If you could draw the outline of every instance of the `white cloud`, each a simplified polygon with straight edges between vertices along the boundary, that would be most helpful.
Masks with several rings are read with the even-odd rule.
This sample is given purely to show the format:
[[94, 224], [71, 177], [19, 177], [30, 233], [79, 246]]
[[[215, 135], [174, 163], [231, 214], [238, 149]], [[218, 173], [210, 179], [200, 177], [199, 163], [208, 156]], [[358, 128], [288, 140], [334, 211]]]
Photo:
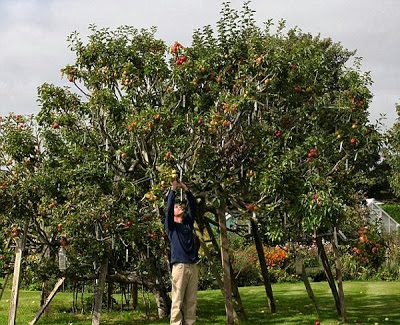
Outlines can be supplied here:
[[[21, 113], [37, 112], [36, 95], [36, 88], [45, 81], [65, 86], [66, 82], [60, 80], [60, 68], [73, 61], [73, 55], [67, 48], [66, 37], [76, 29], [84, 38], [88, 33], [89, 24], [94, 23], [99, 27], [109, 27], [113, 29], [122, 25], [131, 25], [137, 28], [159, 27], [157, 35], [170, 45], [176, 40], [190, 45], [193, 30], [209, 24], [214, 25], [219, 18], [222, 1], [208, 0], [187, 1], [157, 0], [146, 1], [128, 0], [2, 0], [0, 4], [1, 22], [0, 42], [3, 48], [0, 54], [0, 114], [4, 115], [10, 108]], [[276, 22], [281, 18], [287, 19], [287, 27], [299, 26], [304, 32], [319, 33], [324, 37], [330, 37], [335, 41], [339, 41], [350, 50], [357, 49], [357, 55], [363, 57], [363, 69], [371, 72], [374, 82], [372, 89], [375, 96], [371, 108], [371, 119], [384, 111], [391, 118], [385, 123], [390, 126], [396, 116], [394, 104], [399, 101], [400, 93], [398, 57], [400, 57], [400, 2], [392, 0], [339, 0], [331, 1], [309, 0], [255, 0], [249, 5], [256, 11], [255, 17], [259, 24], [271, 18]], [[232, 0], [231, 6], [240, 10], [244, 1]]]

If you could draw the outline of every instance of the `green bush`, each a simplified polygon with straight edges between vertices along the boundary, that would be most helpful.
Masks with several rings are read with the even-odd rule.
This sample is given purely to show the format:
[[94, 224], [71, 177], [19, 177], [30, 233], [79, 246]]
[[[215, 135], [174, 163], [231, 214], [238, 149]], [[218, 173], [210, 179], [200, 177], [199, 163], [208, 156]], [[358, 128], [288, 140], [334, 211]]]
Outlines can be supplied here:
[[381, 208], [386, 212], [394, 219], [398, 222], [400, 223], [400, 205], [388, 204], [386, 205], [382, 205]]

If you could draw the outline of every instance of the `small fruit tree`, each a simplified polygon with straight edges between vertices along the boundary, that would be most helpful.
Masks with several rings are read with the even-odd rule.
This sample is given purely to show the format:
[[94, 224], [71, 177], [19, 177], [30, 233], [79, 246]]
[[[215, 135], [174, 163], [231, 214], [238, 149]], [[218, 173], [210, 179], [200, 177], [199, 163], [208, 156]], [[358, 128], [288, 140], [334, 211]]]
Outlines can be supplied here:
[[[58, 188], [53, 226], [58, 227], [62, 236], [66, 238], [70, 267], [66, 270], [72, 276], [83, 277], [93, 273], [93, 262], [95, 266], [95, 273], [107, 274], [107, 267], [113, 269], [116, 274], [110, 281], [142, 281], [156, 296], [160, 318], [169, 314], [170, 299], [165, 288], [163, 273], [167, 269], [160, 266], [165, 248], [162, 225], [157, 203], [163, 199], [158, 195], [164, 191], [165, 182], [158, 182], [158, 173], [155, 162], [158, 157], [157, 147], [150, 146], [152, 139], [169, 132], [170, 126], [161, 115], [161, 99], [165, 89], [165, 83], [168, 73], [163, 42], [154, 38], [154, 31], [139, 30], [129, 27], [122, 27], [113, 32], [106, 29], [99, 30], [94, 26], [90, 26], [92, 32], [86, 45], [75, 32], [69, 37], [70, 49], [76, 53], [76, 62], [66, 66], [62, 71], [79, 95], [66, 88], [45, 84], [39, 87], [39, 102], [41, 109], [38, 118], [44, 142], [44, 148], [47, 158], [46, 165], [55, 177]], [[101, 306], [101, 287], [97, 301], [97, 315]], [[147, 277], [141, 276], [143, 271], [149, 272]]]

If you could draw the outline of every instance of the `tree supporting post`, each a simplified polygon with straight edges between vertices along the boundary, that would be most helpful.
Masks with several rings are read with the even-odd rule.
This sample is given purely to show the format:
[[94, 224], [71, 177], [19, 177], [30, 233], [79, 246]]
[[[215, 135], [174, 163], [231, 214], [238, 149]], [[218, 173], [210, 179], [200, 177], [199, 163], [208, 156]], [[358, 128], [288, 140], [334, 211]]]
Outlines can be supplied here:
[[321, 316], [319, 307], [317, 303], [316, 299], [309, 281], [307, 273], [304, 265], [304, 261], [300, 254], [297, 254], [296, 259], [296, 273], [300, 275], [301, 275], [304, 284], [308, 295], [309, 297], [312, 301], [318, 315], [318, 319]]
[[29, 321], [29, 325], [34, 325], [39, 319], [43, 313], [47, 308], [50, 304], [52, 300], [56, 294], [58, 290], [64, 282], [66, 278], [65, 277], [61, 277], [63, 278], [59, 279], [52, 291], [50, 293], [46, 300], [42, 305], [40, 309], [37, 313], [34, 319], [30, 322]]
[[262, 274], [269, 307], [271, 313], [276, 313], [276, 306], [270, 281], [270, 277], [265, 260], [264, 252], [262, 242], [258, 232], [257, 225], [254, 219], [250, 219], [251, 226], [253, 233], [254, 238], [261, 269]]
[[230, 325], [234, 324], [232, 296], [231, 277], [229, 255], [229, 244], [227, 236], [227, 232], [225, 210], [225, 203], [220, 206], [218, 210], [218, 215], [220, 232], [221, 244], [221, 249], [222, 267], [224, 275], [224, 288], [225, 302], [226, 316], [227, 324]]
[[92, 325], [99, 325], [100, 323], [100, 319], [102, 303], [105, 286], [106, 278], [108, 270], [108, 256], [103, 262], [100, 267], [99, 276], [99, 278], [94, 298], [94, 307], [92, 319]]
[[15, 253], [16, 251], [15, 257], [14, 268], [13, 281], [10, 300], [10, 309], [9, 314], [8, 325], [15, 325], [16, 319], [17, 308], [19, 295], [20, 277], [21, 266], [22, 254], [22, 239], [16, 237], [15, 242], [16, 242]]
[[321, 235], [316, 237], [316, 242], [318, 249], [319, 256], [323, 265], [326, 277], [332, 293], [335, 303], [336, 309], [339, 315], [342, 316], [342, 310], [339, 295], [331, 269], [329, 263], [324, 247], [323, 246], [322, 239]]
[[[202, 248], [209, 262], [210, 267], [213, 274], [218, 284], [223, 295], [224, 295], [224, 285], [216, 266], [213, 261], [212, 256], [205, 242], [201, 232], [198, 226], [197, 222], [194, 222], [194, 227], [196, 234], [199, 239], [201, 248]], [[235, 320], [236, 319], [238, 319], [238, 316], [235, 310], [233, 310]]]
[[332, 245], [335, 258], [336, 277], [337, 279], [339, 295], [341, 312], [343, 322], [347, 322], [347, 316], [345, 304], [344, 290], [343, 286], [342, 271], [340, 263], [340, 259], [338, 247], [338, 242], [336, 228], [335, 226], [334, 231], [334, 240], [333, 245]]

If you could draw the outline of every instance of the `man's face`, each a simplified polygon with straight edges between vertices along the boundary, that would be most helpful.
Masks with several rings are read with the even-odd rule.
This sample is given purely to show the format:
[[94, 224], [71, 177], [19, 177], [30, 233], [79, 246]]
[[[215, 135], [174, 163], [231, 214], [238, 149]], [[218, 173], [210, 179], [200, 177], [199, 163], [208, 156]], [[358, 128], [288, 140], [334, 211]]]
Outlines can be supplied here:
[[184, 210], [182, 206], [180, 205], [175, 204], [174, 209], [174, 216], [177, 217], [181, 217], [182, 219], [184, 212]]

